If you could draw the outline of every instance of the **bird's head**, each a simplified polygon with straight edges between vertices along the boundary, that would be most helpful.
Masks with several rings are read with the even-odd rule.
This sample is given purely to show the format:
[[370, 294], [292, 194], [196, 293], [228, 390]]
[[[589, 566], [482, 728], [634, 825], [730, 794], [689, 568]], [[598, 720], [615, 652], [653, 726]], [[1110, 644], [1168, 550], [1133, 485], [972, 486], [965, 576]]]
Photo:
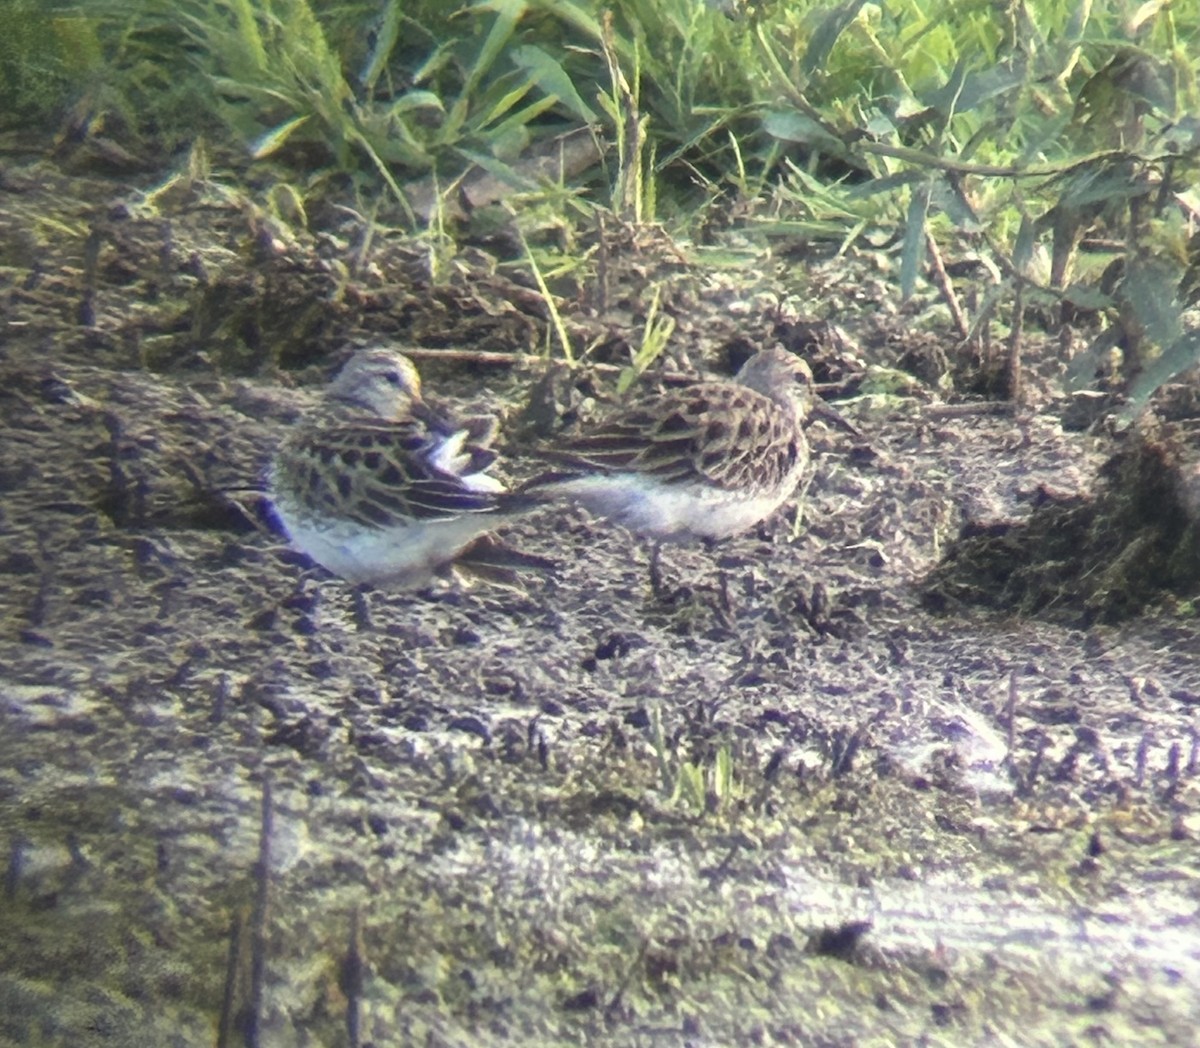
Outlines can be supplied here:
[[737, 382], [777, 400], [790, 401], [802, 418], [821, 418], [856, 436], [861, 436], [860, 431], [848, 420], [814, 393], [814, 378], [808, 362], [778, 346], [758, 351], [744, 363], [737, 375]]
[[385, 348], [368, 348], [357, 351], [346, 363], [328, 388], [328, 397], [335, 401], [363, 409], [384, 420], [397, 421], [409, 413], [413, 405], [422, 403], [420, 376], [412, 361], [397, 351]]
[[735, 379], [743, 385], [774, 398], [785, 392], [796, 392], [802, 395], [810, 391], [813, 383], [813, 375], [807, 362], [800, 357], [777, 346], [759, 351], [744, 362]]

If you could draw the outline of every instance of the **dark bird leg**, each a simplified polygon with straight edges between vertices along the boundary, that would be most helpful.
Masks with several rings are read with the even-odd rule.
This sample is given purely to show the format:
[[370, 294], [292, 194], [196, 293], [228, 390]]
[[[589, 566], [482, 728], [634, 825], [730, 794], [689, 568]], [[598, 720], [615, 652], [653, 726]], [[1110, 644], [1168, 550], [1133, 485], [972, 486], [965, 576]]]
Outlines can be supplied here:
[[715, 609], [718, 616], [727, 627], [733, 629], [735, 620], [734, 604], [730, 589], [730, 577], [726, 570], [717, 564], [717, 553], [720, 547], [720, 541], [709, 538], [703, 538], [702, 542], [708, 555], [713, 561], [717, 571], [717, 599]]
[[729, 577], [724, 568], [718, 568], [718, 609], [730, 624], [733, 620], [734, 616], [733, 602], [731, 598]]
[[649, 571], [651, 590], [655, 598], [661, 601], [667, 599], [667, 592], [661, 568], [661, 561], [660, 557], [662, 542], [654, 542], [651, 548], [649, 566]]
[[372, 632], [375, 627], [368, 595], [371, 587], [365, 583], [354, 586], [352, 593], [353, 597], [353, 615], [356, 628], [358, 632]]

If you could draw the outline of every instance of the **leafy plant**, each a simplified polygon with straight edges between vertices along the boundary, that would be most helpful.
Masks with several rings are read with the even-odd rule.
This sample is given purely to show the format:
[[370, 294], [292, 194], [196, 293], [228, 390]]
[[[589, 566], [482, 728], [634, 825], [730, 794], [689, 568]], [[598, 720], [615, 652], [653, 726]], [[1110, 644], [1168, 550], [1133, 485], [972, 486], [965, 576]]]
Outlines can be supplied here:
[[[987, 248], [1001, 277], [977, 318], [965, 315], [947, 279], [938, 288], [958, 317], [963, 340], [972, 339], [1005, 299], [1018, 311], [1030, 304], [1082, 304], [1104, 310], [1111, 326], [1130, 313], [1153, 314], [1123, 338], [1135, 370], [1156, 361], [1142, 376], [1151, 384], [1197, 359], [1170, 290], [1184, 276], [1185, 258], [1158, 267], [1156, 282], [1138, 281], [1139, 257], [1173, 225], [1194, 220], [1196, 211], [1185, 190], [1197, 175], [1200, 125], [1186, 116], [1198, 102], [1196, 60], [1179, 35], [1180, 24], [1166, 5], [1144, 4], [1130, 19], [1115, 5], [1016, 5], [1000, 20], [991, 6], [897, 4], [884, 9], [848, 0], [811, 27], [794, 20], [758, 27], [758, 39], [782, 100], [763, 113], [764, 131], [805, 156], [803, 175], [793, 163], [791, 203], [807, 208], [809, 232], [825, 223], [846, 228], [843, 246], [875, 225], [901, 227], [899, 291], [906, 298], [914, 293], [936, 243], [955, 239]], [[1126, 278], [1097, 295], [1099, 272], [1115, 258], [1123, 259]], [[1080, 246], [1105, 240], [1112, 246], [1108, 258], [1081, 257]], [[1036, 274], [1031, 262], [1044, 250], [1050, 260], [1049, 273]], [[1200, 30], [1193, 18], [1186, 31], [1194, 39]], [[1112, 343], [1106, 336], [1097, 342], [1097, 353]]]
[[672, 804], [680, 804], [698, 812], [714, 810], [729, 802], [733, 797], [736, 789], [731, 748], [726, 744], [721, 745], [715, 752], [710, 763], [703, 764], [679, 758], [664, 735], [661, 712], [656, 708], [650, 714], [650, 738], [658, 765], [662, 792]]
[[[578, 227], [601, 207], [634, 224], [659, 219], [693, 238], [734, 212], [750, 234], [830, 240], [839, 251], [894, 238], [900, 296], [913, 296], [930, 275], [964, 343], [978, 341], [994, 326], [1020, 331], [1020, 315], [1031, 307], [1089, 311], [1107, 325], [1084, 364], [1119, 344], [1140, 389], [1196, 359], [1187, 319], [1190, 237], [1200, 206], [1190, 188], [1200, 173], [1200, 12], [1183, 4], [1026, 0], [1000, 8], [983, 0], [708, 3], [691, 0], [491, 0], [453, 5], [424, 0], [79, 0], [52, 6], [10, 0], [12, 33], [0, 46], [21, 59], [0, 73], [15, 101], [8, 113], [30, 117], [75, 91], [150, 134], [163, 134], [167, 114], [206, 130], [215, 117], [257, 156], [302, 168], [351, 173], [360, 186], [385, 185], [415, 226], [436, 222], [442, 239], [456, 235], [446, 208], [466, 172], [483, 170], [512, 191], [554, 201], [561, 222]], [[610, 147], [603, 174], [593, 168], [559, 180], [531, 161], [566, 130], [595, 128]], [[984, 259], [994, 277], [978, 307], [960, 303], [939, 253], [962, 249]], [[409, 181], [420, 176], [437, 188], [433, 207], [415, 206]], [[544, 298], [553, 286], [548, 267], [539, 261]], [[530, 206], [516, 220], [529, 233]], [[568, 353], [561, 317], [556, 336]]]
[[513, 175], [509, 161], [532, 140], [531, 126], [552, 110], [561, 110], [584, 122], [597, 119], [559, 62], [539, 45], [519, 42], [516, 32], [529, 6], [519, 0], [496, 0], [461, 10], [453, 21], [472, 31], [438, 40], [412, 19], [398, 0], [386, 0], [374, 27], [373, 42], [356, 75], [347, 72], [347, 59], [333, 45], [330, 26], [318, 17], [310, 0], [188, 0], [172, 7], [172, 18], [182, 16], [193, 59], [213, 84], [224, 120], [250, 143], [254, 156], [264, 157], [298, 140], [324, 147], [338, 168], [353, 169], [355, 154], [364, 158], [398, 199], [404, 200], [397, 173], [442, 170], [450, 178], [470, 163]]
[[658, 316], [661, 297], [661, 286], [656, 285], [646, 314], [641, 345], [635, 353], [631, 362], [618, 376], [617, 393], [621, 395], [628, 391], [641, 375], [664, 351], [674, 331], [676, 323], [674, 318], [668, 315]]
[[99, 57], [94, 28], [85, 20], [60, 18], [36, 0], [7, 0], [4, 22], [5, 31], [0, 36], [0, 96], [6, 100], [0, 125], [36, 124], [58, 116], [67, 102], [72, 84], [84, 78], [88, 69]]

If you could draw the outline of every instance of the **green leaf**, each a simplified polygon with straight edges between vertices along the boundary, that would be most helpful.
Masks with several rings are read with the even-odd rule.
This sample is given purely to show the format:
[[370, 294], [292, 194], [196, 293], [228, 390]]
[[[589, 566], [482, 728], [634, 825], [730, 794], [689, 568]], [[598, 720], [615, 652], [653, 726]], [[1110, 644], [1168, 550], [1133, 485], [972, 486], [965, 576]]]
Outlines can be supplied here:
[[802, 71], [807, 77], [824, 68], [827, 59], [837, 40], [847, 27], [854, 21], [867, 0], [844, 0], [841, 4], [830, 12], [820, 23], [812, 34], [801, 65]]
[[1062, 299], [1081, 310], [1090, 311], [1100, 311], [1111, 308], [1114, 304], [1112, 297], [1105, 294], [1097, 288], [1077, 283], [1072, 283], [1062, 291]]
[[682, 800], [688, 807], [699, 810], [703, 810], [705, 806], [705, 793], [703, 772], [700, 767], [690, 762], [684, 762], [679, 766], [675, 789], [670, 800], [675, 801]]
[[924, 172], [916, 170], [905, 170], [852, 186], [847, 191], [846, 196], [850, 199], [859, 199], [894, 191], [898, 189], [925, 181], [927, 176]]
[[1023, 86], [1027, 79], [1027, 74], [1024, 61], [991, 67], [984, 70], [969, 73], [965, 71], [965, 63], [961, 60], [948, 82], [937, 90], [923, 96], [925, 103], [946, 115], [959, 114], [971, 111]]
[[1178, 281], [1178, 273], [1172, 272], [1171, 268], [1153, 260], [1135, 259], [1129, 262], [1119, 295], [1131, 311], [1149, 339], [1160, 347], [1168, 347], [1178, 343], [1183, 333], [1180, 306], [1174, 291]]
[[487, 136], [490, 143], [509, 138], [516, 132], [525, 128], [545, 112], [550, 110], [557, 104], [557, 100], [551, 95], [537, 100], [513, 114], [490, 130]]
[[554, 96], [574, 114], [586, 123], [593, 124], [598, 122], [598, 117], [579, 95], [574, 84], [559, 62], [539, 46], [525, 45], [513, 49], [510, 57], [516, 66], [526, 71], [542, 91]]
[[359, 81], [368, 92], [373, 91], [379, 76], [385, 68], [398, 38], [402, 12], [399, 0], [385, 0], [384, 7], [376, 23], [374, 32], [375, 38], [365, 66], [359, 77]]
[[267, 70], [268, 65], [266, 50], [258, 25], [253, 5], [250, 0], [231, 0], [229, 5], [233, 12], [237, 31], [237, 40], [257, 71]]
[[960, 58], [947, 80], [939, 87], [926, 95], [922, 95], [920, 99], [924, 106], [937, 109], [942, 115], [949, 117], [959, 110], [959, 100], [967, 74], [965, 59]]
[[770, 110], [763, 116], [763, 128], [768, 134], [777, 139], [811, 145], [841, 153], [844, 148], [840, 139], [830, 133], [818, 122], [805, 114], [794, 110]]
[[1143, 370], [1132, 384], [1129, 391], [1130, 402], [1122, 411], [1122, 416], [1129, 417], [1136, 413], [1144, 402], [1160, 387], [1200, 361], [1200, 329], [1181, 334], [1171, 343]]
[[219, 93], [230, 100], [239, 101], [246, 99], [257, 99], [266, 101], [272, 104], [280, 104], [292, 110], [304, 107], [304, 100], [298, 92], [283, 90], [277, 87], [265, 84], [250, 84], [234, 79], [214, 75], [210, 80]]
[[462, 98], [471, 98], [478, 85], [492, 67], [514, 33], [517, 24], [528, 8], [522, 0], [488, 0], [473, 6], [472, 10], [493, 10], [497, 15], [470, 70], [462, 91]]
[[984, 228], [984, 224], [963, 192], [961, 186], [956, 180], [943, 176], [935, 181], [932, 188], [932, 201], [940, 211], [948, 216], [957, 228], [970, 232], [977, 232]]
[[634, 355], [630, 365], [622, 370], [618, 378], [617, 387], [617, 395], [623, 395], [646, 369], [657, 359], [666, 348], [677, 324], [674, 318], [668, 315], [660, 318], [659, 313], [662, 286], [656, 284], [645, 320], [641, 345]]
[[720, 747], [717, 752], [713, 774], [713, 791], [719, 799], [725, 800], [732, 797], [734, 784], [733, 773], [733, 760], [730, 748], [727, 744]]
[[442, 113], [446, 112], [441, 98], [434, 92], [423, 90], [411, 90], [393, 100], [387, 108], [387, 112], [392, 115], [410, 112], [418, 110], [430, 110]]
[[291, 119], [266, 132], [250, 143], [250, 155], [255, 159], [261, 159], [269, 156], [281, 148], [292, 134], [310, 120], [312, 114], [305, 114]]
[[1013, 250], [1013, 267], [1020, 273], [1026, 276], [1032, 259], [1037, 237], [1037, 223], [1028, 215], [1024, 215], [1015, 242]]
[[914, 190], [907, 215], [901, 266], [901, 296], [905, 301], [913, 294], [926, 253], [926, 223], [931, 192], [931, 187], [928, 183]]
[[510, 186], [517, 192], [529, 192], [538, 188], [537, 182], [529, 175], [521, 172], [506, 162], [492, 155], [461, 147], [456, 150], [459, 155], [486, 171], [492, 176]]
[[1093, 163], [1079, 169], [1070, 177], [1057, 206], [1076, 210], [1092, 204], [1107, 203], [1143, 196], [1148, 192], [1146, 185], [1135, 176], [1132, 158], [1123, 156], [1116, 160]]
[[479, 99], [480, 107], [480, 114], [471, 120], [471, 127], [478, 131], [484, 129], [506, 115], [525, 98], [533, 88], [533, 83], [529, 80], [522, 80], [515, 89], [509, 90], [495, 98], [485, 110], [481, 107], [489, 100], [485, 99]]
[[1086, 26], [1091, 16], [1092, 0], [1079, 0], [1073, 7], [1072, 15], [1068, 22], [1063, 35], [1065, 40], [1071, 43], [1075, 43], [1081, 40]]
[[[569, 0], [531, 0], [531, 6], [552, 15], [571, 27], [593, 40], [598, 41], [603, 37], [602, 26], [589, 9], [590, 5], [573, 2]], [[619, 36], [616, 42], [618, 51], [623, 59], [630, 57], [628, 42]]]
[[454, 60], [456, 40], [448, 40], [439, 44], [411, 74], [413, 84], [421, 84], [433, 78], [444, 68], [451, 64]]

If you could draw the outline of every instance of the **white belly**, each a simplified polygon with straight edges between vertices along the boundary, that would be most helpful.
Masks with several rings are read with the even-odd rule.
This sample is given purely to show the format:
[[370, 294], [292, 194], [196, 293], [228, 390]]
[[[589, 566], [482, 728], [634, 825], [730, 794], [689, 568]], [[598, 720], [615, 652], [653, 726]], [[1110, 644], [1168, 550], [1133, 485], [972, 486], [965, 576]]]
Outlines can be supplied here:
[[685, 541], [689, 539], [723, 539], [746, 530], [775, 512], [793, 492], [801, 471], [797, 470], [785, 485], [771, 492], [750, 496], [697, 485], [664, 485], [649, 477], [632, 473], [619, 473], [585, 476], [546, 485], [543, 490], [573, 500], [595, 515], [604, 517], [642, 535], [665, 541]]
[[386, 529], [365, 529], [338, 522], [318, 522], [298, 514], [284, 502], [276, 502], [275, 509], [293, 545], [329, 571], [353, 583], [366, 583], [386, 589], [417, 589], [431, 582], [437, 569], [447, 564], [469, 543], [488, 529], [489, 516], [474, 516], [444, 521], [418, 522]]

